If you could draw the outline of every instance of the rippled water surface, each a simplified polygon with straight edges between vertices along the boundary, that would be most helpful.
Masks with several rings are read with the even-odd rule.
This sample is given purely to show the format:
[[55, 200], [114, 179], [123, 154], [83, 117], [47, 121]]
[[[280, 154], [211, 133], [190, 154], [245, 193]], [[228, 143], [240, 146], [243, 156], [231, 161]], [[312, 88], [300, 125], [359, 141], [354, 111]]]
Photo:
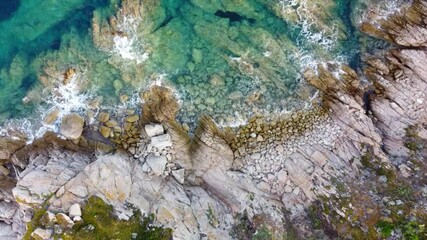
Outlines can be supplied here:
[[[211, 114], [219, 124], [228, 125], [239, 123], [255, 112], [279, 113], [306, 106], [306, 100], [316, 93], [306, 86], [301, 76], [306, 68], [316, 68], [319, 63], [328, 61], [348, 64], [355, 68], [359, 66], [360, 34], [356, 29], [358, 11], [368, 6], [359, 1], [343, 0], [247, 0], [237, 1], [181, 0], [143, 1], [141, 6], [132, 1], [104, 0], [16, 0], [10, 1], [0, 0], [0, 123], [19, 123], [15, 119], [28, 119], [27, 123], [40, 127], [43, 116], [54, 109], [60, 110], [58, 122], [61, 116], [72, 111], [94, 115], [101, 109], [115, 110], [138, 105], [138, 93], [153, 83], [160, 83], [174, 88], [182, 104], [180, 119], [190, 123], [203, 113]], [[68, 72], [71, 77], [65, 81]]]

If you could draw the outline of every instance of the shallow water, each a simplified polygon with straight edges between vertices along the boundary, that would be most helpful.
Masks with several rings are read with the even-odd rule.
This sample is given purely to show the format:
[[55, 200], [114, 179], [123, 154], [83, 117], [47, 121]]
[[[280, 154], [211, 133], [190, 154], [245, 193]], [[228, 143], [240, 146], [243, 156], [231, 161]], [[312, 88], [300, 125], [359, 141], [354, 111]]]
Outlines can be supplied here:
[[[56, 107], [61, 111], [60, 116], [73, 111], [87, 114], [89, 110], [96, 114], [100, 109], [115, 110], [139, 105], [138, 92], [157, 81], [176, 89], [183, 107], [180, 113], [180, 120], [191, 123], [203, 113], [211, 114], [219, 124], [228, 125], [244, 122], [246, 118], [255, 112], [280, 113], [307, 106], [306, 100], [315, 92], [306, 87], [301, 74], [308, 68], [316, 68], [319, 63], [329, 61], [348, 64], [356, 69], [359, 65], [359, 39], [361, 35], [353, 24], [357, 20], [351, 15], [363, 5], [350, 0], [309, 1], [301, 0], [258, 0], [230, 1], [180, 0], [147, 1], [136, 11], [119, 10], [119, 0], [63, 0], [32, 0], [0, 1], [0, 123], [9, 122], [13, 119], [27, 119], [32, 123], [40, 122], [44, 114]], [[115, 31], [95, 33], [91, 22], [99, 23], [101, 29], [108, 25], [108, 18], [117, 13]], [[69, 68], [75, 69], [77, 74], [69, 85], [62, 85], [58, 79]], [[133, 1], [123, 1], [124, 9]]]

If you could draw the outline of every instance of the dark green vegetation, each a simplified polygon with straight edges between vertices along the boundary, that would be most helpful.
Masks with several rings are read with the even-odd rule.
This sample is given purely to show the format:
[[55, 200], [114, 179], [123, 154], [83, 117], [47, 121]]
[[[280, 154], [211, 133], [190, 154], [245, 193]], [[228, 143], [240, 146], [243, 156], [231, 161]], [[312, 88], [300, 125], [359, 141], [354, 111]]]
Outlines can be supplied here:
[[31, 233], [36, 229], [41, 226], [42, 226], [41, 220], [43, 216], [47, 211], [47, 203], [46, 203], [41, 206], [37, 208], [34, 209], [34, 214], [32, 219], [27, 225], [27, 231], [23, 238], [23, 240], [30, 240], [31, 238]]
[[[113, 214], [113, 207], [107, 204], [101, 199], [97, 197], [91, 197], [83, 208], [82, 213], [83, 223], [75, 225], [71, 231], [65, 233], [60, 236], [64, 239], [74, 239], [78, 240], [83, 239], [92, 240], [99, 239], [132, 239], [132, 233], [137, 236], [133, 239], [155, 240], [163, 240], [172, 239], [172, 230], [151, 226], [154, 216], [151, 215], [142, 219], [140, 212], [135, 212], [134, 216], [127, 221], [117, 219]], [[94, 227], [92, 231], [90, 226]]]
[[269, 226], [268, 222], [265, 217], [260, 215], [256, 215], [250, 220], [246, 211], [242, 212], [244, 213], [240, 213], [235, 216], [235, 224], [232, 228], [230, 234], [234, 239], [243, 240], [294, 240], [299, 239], [295, 231], [291, 226], [289, 222], [284, 227], [285, 230], [276, 231]]
[[[117, 219], [113, 213], [113, 207], [107, 204], [100, 197], [90, 197], [82, 210], [83, 223], [76, 223], [72, 229], [61, 234], [54, 235], [55, 239], [61, 238], [65, 240], [107, 240], [111, 239], [124, 240], [134, 239], [149, 240], [167, 240], [172, 239], [172, 230], [170, 229], [152, 226], [154, 215], [143, 217], [139, 211], [135, 211], [134, 215], [127, 221]], [[44, 227], [41, 221], [42, 217], [46, 212], [47, 205], [44, 205], [36, 210], [32, 221], [28, 225], [28, 230], [23, 240], [29, 240], [32, 232], [39, 227]]]

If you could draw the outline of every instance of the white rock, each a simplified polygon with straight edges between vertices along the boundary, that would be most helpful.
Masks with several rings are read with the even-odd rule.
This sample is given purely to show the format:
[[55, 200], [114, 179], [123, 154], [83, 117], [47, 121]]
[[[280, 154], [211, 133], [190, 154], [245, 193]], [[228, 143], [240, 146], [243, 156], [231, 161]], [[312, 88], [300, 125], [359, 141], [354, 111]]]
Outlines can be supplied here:
[[180, 169], [178, 170], [172, 171], [172, 174], [179, 183], [183, 184], [185, 179], [184, 180], [185, 174], [185, 169]]
[[165, 156], [156, 156], [152, 154], [151, 153], [148, 157], [147, 155], [146, 163], [148, 164], [155, 175], [159, 176], [164, 172], [167, 162], [167, 160]]
[[169, 134], [165, 134], [157, 136], [151, 138], [150, 146], [152, 147], [156, 147], [157, 149], [162, 150], [166, 148], [167, 147], [172, 147], [172, 142], [171, 138]]
[[81, 222], [84, 220], [80, 217], [82, 216], [75, 216], [74, 218], [73, 216], [73, 221], [76, 222]]
[[76, 203], [72, 205], [69, 210], [69, 217], [72, 218], [76, 217], [77, 216], [82, 216], [82, 214], [80, 206], [78, 203]]
[[285, 192], [288, 193], [292, 192], [293, 189], [292, 188], [290, 185], [286, 185], [284, 189]]
[[36, 230], [31, 233], [31, 237], [36, 240], [46, 240], [50, 239], [50, 238], [52, 234], [52, 230], [46, 229], [37, 228]]
[[162, 125], [160, 124], [149, 124], [144, 126], [145, 130], [145, 131], [150, 138], [155, 136], [164, 134], [164, 129]]

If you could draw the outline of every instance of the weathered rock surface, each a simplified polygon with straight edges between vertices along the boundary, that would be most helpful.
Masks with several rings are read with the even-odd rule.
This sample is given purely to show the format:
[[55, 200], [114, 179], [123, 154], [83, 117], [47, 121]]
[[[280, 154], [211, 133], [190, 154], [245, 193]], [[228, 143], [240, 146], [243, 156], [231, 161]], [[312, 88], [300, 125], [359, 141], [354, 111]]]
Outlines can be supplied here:
[[427, 2], [424, 0], [413, 0], [408, 7], [402, 5], [401, 13], [394, 14], [385, 18], [377, 17], [379, 13], [374, 11], [370, 11], [366, 19], [363, 19], [363, 22], [360, 27], [361, 31], [378, 38], [381, 38], [400, 45], [410, 47], [423, 47], [427, 46], [427, 31], [426, 27], [427, 23], [426, 19], [427, 15]]
[[54, 193], [68, 181], [84, 169], [84, 167], [91, 161], [92, 155], [84, 151], [74, 151], [79, 148], [76, 146], [68, 148], [67, 144], [61, 146], [62, 141], [56, 142], [56, 139], [51, 139], [47, 135], [48, 142], [35, 142], [33, 146], [21, 151], [23, 152], [13, 156], [22, 160], [27, 159], [29, 165], [18, 175], [20, 179], [13, 190], [13, 195], [22, 206], [27, 206], [33, 204], [40, 204], [46, 200], [48, 196]]
[[[75, 209], [90, 196], [97, 195], [113, 206], [121, 219], [128, 219], [132, 214], [129, 204], [139, 208], [143, 214], [156, 213], [156, 224], [172, 228], [175, 239], [200, 239], [200, 235], [212, 239], [232, 239], [230, 231], [236, 223], [236, 215], [246, 212], [250, 219], [256, 219], [272, 228], [272, 232], [278, 239], [288, 226], [287, 215], [282, 209], [290, 210], [293, 222], [301, 233], [309, 233], [305, 210], [314, 201], [321, 197], [329, 197], [337, 194], [340, 190], [333, 180], [356, 182], [364, 178], [361, 168], [363, 155], [371, 153], [385, 170], [393, 170], [394, 166], [390, 164], [398, 157], [400, 161], [396, 172], [404, 178], [410, 180], [415, 167], [402, 160], [415, 152], [404, 145], [408, 127], [415, 125], [420, 139], [427, 139], [426, 128], [427, 51], [415, 47], [425, 46], [425, 1], [415, 0], [412, 6], [404, 14], [393, 16], [378, 23], [381, 27], [375, 30], [368, 24], [362, 25], [362, 30], [409, 48], [391, 50], [381, 55], [363, 57], [367, 65], [365, 72], [374, 85], [364, 85], [355, 71], [348, 67], [331, 64], [321, 64], [316, 71], [307, 71], [304, 75], [307, 81], [319, 91], [320, 97], [312, 109], [292, 113], [282, 119], [269, 120], [256, 116], [234, 133], [223, 131], [208, 117], [202, 117], [193, 137], [189, 136], [182, 126], [174, 121], [179, 107], [170, 89], [155, 86], [143, 95], [144, 101], [142, 123], [159, 122], [165, 125], [145, 125], [145, 131], [149, 138], [137, 141], [131, 150], [96, 156], [91, 152], [82, 151], [77, 145], [55, 142], [50, 145], [35, 142], [32, 146], [23, 147], [21, 143], [0, 142], [1, 146], [11, 147], [7, 151], [0, 149], [0, 159], [11, 160], [15, 165], [26, 169], [17, 174], [17, 184], [10, 176], [2, 179], [1, 199], [14, 200], [20, 204], [21, 209], [14, 203], [0, 202], [0, 236], [5, 239], [16, 237], [17, 226], [11, 225], [17, 218], [24, 219], [20, 210], [43, 203], [49, 194], [49, 211], [70, 211], [70, 216], [57, 214], [56, 218], [64, 228], [70, 228], [82, 213]], [[69, 139], [79, 139], [83, 121], [61, 133]], [[344, 210], [336, 208], [335, 212], [344, 220], [347, 216]], [[382, 175], [378, 180], [386, 185], [388, 176]], [[136, 122], [140, 118], [132, 115], [128, 122]], [[223, 85], [219, 79], [214, 80], [215, 85]], [[100, 121], [105, 122], [109, 119], [104, 115]], [[392, 203], [400, 205], [402, 201], [398, 199]], [[111, 121], [111, 128], [119, 124]]]
[[427, 61], [427, 53], [425, 50], [405, 49], [400, 50], [393, 50], [388, 53], [383, 58], [372, 57], [368, 57], [366, 61], [369, 65], [366, 69], [366, 73], [372, 80], [377, 90], [371, 97], [370, 109], [376, 120], [376, 125], [384, 135], [384, 142], [387, 152], [395, 156], [408, 156], [410, 150], [404, 146], [408, 127], [413, 126], [419, 126], [418, 132], [424, 132], [427, 130], [423, 126], [427, 119], [427, 70], [424, 65]]

